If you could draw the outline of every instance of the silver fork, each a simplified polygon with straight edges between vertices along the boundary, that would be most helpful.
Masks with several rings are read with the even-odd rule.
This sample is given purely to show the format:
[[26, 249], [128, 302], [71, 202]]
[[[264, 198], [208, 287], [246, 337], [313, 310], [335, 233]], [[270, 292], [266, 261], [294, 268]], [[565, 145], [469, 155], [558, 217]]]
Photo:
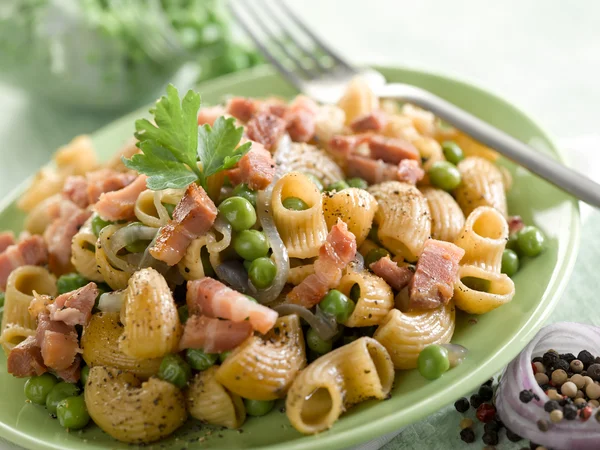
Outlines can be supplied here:
[[[228, 0], [228, 6], [233, 15], [261, 52], [281, 73], [286, 79], [300, 91], [323, 103], [334, 103], [341, 97], [346, 85], [353, 76], [360, 75], [366, 79], [377, 96], [409, 102], [431, 111], [437, 116], [541, 177], [590, 205], [600, 208], [600, 185], [493, 126], [428, 91], [411, 85], [399, 83], [387, 83], [383, 75], [372, 69], [358, 68], [344, 59], [305, 25], [283, 0], [270, 1], [262, 0]], [[318, 57], [315, 50], [323, 54], [325, 58]]]

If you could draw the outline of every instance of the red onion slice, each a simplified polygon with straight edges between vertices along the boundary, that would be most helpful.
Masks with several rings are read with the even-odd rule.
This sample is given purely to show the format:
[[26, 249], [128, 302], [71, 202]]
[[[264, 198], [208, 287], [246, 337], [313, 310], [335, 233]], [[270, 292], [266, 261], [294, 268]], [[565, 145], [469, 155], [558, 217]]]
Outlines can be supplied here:
[[[551, 348], [561, 353], [577, 353], [585, 348], [596, 355], [600, 355], [600, 327], [580, 323], [564, 322], [550, 325], [541, 329], [530, 343], [508, 366], [501, 379], [496, 396], [496, 406], [499, 416], [507, 428], [521, 436], [541, 445], [558, 450], [589, 450], [598, 449], [600, 445], [600, 423], [594, 418], [598, 408], [594, 409], [590, 418], [583, 423], [579, 418], [569, 421], [565, 419], [555, 424], [550, 422], [548, 414], [542, 407], [549, 399], [535, 380], [531, 364], [533, 357], [542, 355]], [[530, 390], [540, 398], [525, 404], [519, 400], [519, 393], [523, 390]], [[548, 421], [550, 428], [546, 433], [539, 430], [536, 422], [541, 419]]]

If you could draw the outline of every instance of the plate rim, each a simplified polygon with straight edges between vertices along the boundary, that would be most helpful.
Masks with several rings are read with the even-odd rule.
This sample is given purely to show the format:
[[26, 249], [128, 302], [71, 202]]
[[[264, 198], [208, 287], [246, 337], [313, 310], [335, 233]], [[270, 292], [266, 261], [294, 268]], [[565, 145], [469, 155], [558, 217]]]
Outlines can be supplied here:
[[[542, 310], [539, 304], [519, 331], [515, 334], [497, 350], [496, 354], [500, 353], [513, 359], [546, 321], [558, 303], [568, 283], [576, 261], [580, 245], [581, 226], [579, 200], [571, 196], [567, 196], [572, 216], [571, 220], [569, 238], [565, 245], [568, 249], [562, 260], [557, 261], [543, 295], [551, 297]], [[254, 450], [305, 450], [323, 447], [334, 450], [362, 444], [368, 441], [402, 429], [424, 419], [435, 412], [433, 408], [425, 406], [415, 415], [415, 419], [399, 428], [395, 423], [402, 410], [381, 417], [376, 421], [338, 433], [330, 434], [322, 433], [314, 436], [315, 440], [288, 441], [266, 446], [254, 447]], [[430, 69], [399, 65], [372, 64], [376, 70], [399, 70], [419, 75], [442, 78], [476, 91], [481, 94], [492, 98], [514, 112], [527, 118], [549, 145], [549, 149], [560, 163], [568, 165], [568, 160], [563, 150], [558, 147], [554, 138], [533, 116], [491, 90], [480, 86], [475, 82]], [[254, 78], [271, 75], [281, 76], [267, 64], [198, 83], [194, 89], [212, 88]], [[19, 431], [0, 422], [0, 437], [14, 444], [35, 450], [40, 449], [64, 450], [58, 444], [46, 442], [36, 437]], [[0, 201], [0, 210], [3, 210], [16, 201], [35, 175], [32, 175], [19, 184]], [[148, 106], [144, 105], [119, 117], [89, 134], [93, 136], [107, 131], [118, 122]], [[490, 373], [498, 373], [506, 364], [494, 361], [498, 358], [491, 358], [482, 367], [486, 367]], [[484, 382], [488, 377], [476, 375], [468, 375], [460, 385], [473, 385]], [[447, 395], [448, 387], [437, 391], [428, 397], [429, 403], [437, 404]], [[458, 397], [466, 394], [470, 389], [456, 387], [452, 390]], [[518, 350], [512, 349], [517, 343]]]

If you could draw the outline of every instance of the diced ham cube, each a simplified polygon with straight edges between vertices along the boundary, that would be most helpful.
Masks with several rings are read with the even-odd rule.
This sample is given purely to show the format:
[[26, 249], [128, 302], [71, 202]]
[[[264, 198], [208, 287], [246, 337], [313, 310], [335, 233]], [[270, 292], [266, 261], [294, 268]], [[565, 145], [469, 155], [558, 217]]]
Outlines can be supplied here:
[[79, 209], [71, 215], [62, 215], [51, 223], [46, 229], [44, 233], [44, 239], [46, 242], [49, 254], [49, 266], [51, 271], [56, 274], [63, 274], [72, 271], [71, 256], [71, 247], [72, 239], [92, 213], [88, 210]]
[[261, 103], [259, 107], [259, 111], [274, 115], [280, 118], [283, 118], [288, 108], [287, 104], [283, 100], [276, 98], [268, 98]]
[[49, 304], [47, 308], [49, 312], [51, 320], [57, 321], [61, 321], [68, 325], [74, 326], [79, 325], [86, 326], [91, 317], [91, 312], [94, 306], [96, 297], [98, 296], [98, 290], [95, 283], [91, 282], [85, 286], [73, 291], [58, 296], [55, 301]]
[[263, 334], [267, 333], [274, 325], [278, 317], [277, 312], [267, 307], [254, 302], [249, 299], [244, 295], [228, 287], [219, 281], [212, 278], [207, 277], [200, 280], [188, 281], [186, 300], [190, 315], [201, 315], [226, 319], [236, 322], [243, 322], [247, 319], [254, 329]]
[[232, 97], [227, 103], [226, 108], [226, 112], [232, 116], [243, 122], [248, 122], [257, 110], [257, 104], [255, 100], [249, 98], [239, 97]]
[[318, 257], [314, 264], [315, 273], [308, 276], [287, 295], [286, 299], [288, 303], [298, 304], [309, 308], [319, 303], [328, 290], [337, 286], [341, 279], [342, 271], [354, 258], [356, 254], [356, 239], [353, 233], [349, 231], [346, 223], [338, 219], [338, 222], [332, 228], [327, 237], [325, 242], [320, 248]]
[[87, 194], [87, 190], [88, 184], [84, 176], [69, 176], [66, 180], [63, 188], [62, 195], [66, 198], [82, 209], [87, 207], [89, 203]]
[[292, 140], [296, 142], [307, 142], [311, 140], [315, 133], [316, 123], [316, 119], [318, 111], [318, 105], [310, 98], [303, 95], [298, 95], [290, 105], [284, 116], [287, 123], [287, 130]]
[[56, 370], [55, 374], [66, 382], [71, 383], [75, 383], [79, 382], [81, 373], [81, 369], [82, 357], [78, 354], [75, 358], [74, 362], [66, 369], [62, 370]]
[[34, 235], [20, 241], [19, 243], [9, 246], [5, 251], [0, 254], [0, 290], [5, 290], [8, 278], [11, 272], [18, 267], [26, 265], [42, 265], [48, 263], [48, 249], [42, 237], [38, 235]]
[[377, 184], [386, 181], [392, 181], [397, 179], [398, 175], [398, 166], [386, 163], [381, 160], [376, 160], [363, 156], [354, 154], [350, 154], [347, 158], [347, 163], [346, 172], [349, 177], [359, 177], [371, 184]]
[[50, 320], [49, 316], [45, 314], [41, 314], [38, 319], [38, 324], [36, 332], [36, 337], [37, 343], [40, 348], [44, 363], [48, 367], [58, 371], [68, 369], [73, 363], [80, 350], [79, 348], [78, 337], [74, 327], [68, 325], [63, 322]]
[[381, 159], [386, 162], [394, 164], [398, 164], [402, 159], [412, 159], [417, 161], [421, 161], [420, 153], [414, 145], [407, 141], [399, 138], [395, 138], [380, 136], [372, 136], [369, 141], [369, 147], [372, 159]]
[[181, 351], [188, 348], [197, 348], [202, 349], [207, 353], [220, 353], [225, 351], [232, 350], [253, 334], [253, 329], [249, 322], [236, 322], [203, 316], [195, 315], [189, 318], [185, 324], [183, 334], [180, 341], [179, 347]]
[[10, 231], [5, 231], [7, 232], [0, 232], [0, 253], [4, 252], [8, 247], [15, 244], [15, 240], [14, 233]]
[[275, 175], [276, 169], [276, 165], [272, 157], [270, 152], [265, 149], [260, 143], [252, 142], [252, 147], [249, 152], [239, 160], [238, 167], [229, 171], [228, 174], [230, 181], [234, 186], [243, 182], [247, 184], [250, 189], [257, 190], [265, 189], [271, 182]]
[[359, 117], [353, 120], [350, 124], [351, 129], [355, 132], [378, 131], [382, 130], [385, 126], [387, 122], [387, 118], [384, 112], [379, 110], [375, 110], [375, 111]]
[[7, 360], [7, 372], [16, 377], [28, 377], [41, 375], [48, 370], [44, 364], [40, 349], [34, 336], [30, 336], [20, 343], [10, 351]]
[[170, 265], [175, 265], [182, 259], [190, 243], [198, 237], [203, 235], [212, 227], [217, 215], [217, 208], [202, 187], [193, 183], [188, 186], [185, 194], [174, 210], [173, 219], [160, 229], [154, 245], [149, 250], [150, 254], [155, 258]]
[[226, 114], [225, 108], [220, 105], [209, 107], [204, 107], [199, 110], [198, 115], [198, 125], [202, 125], [207, 124], [212, 127], [217, 118]]
[[405, 159], [399, 162], [396, 178], [398, 181], [405, 182], [411, 184], [416, 185], [416, 183], [422, 180], [426, 172], [421, 168], [419, 161], [414, 160], [410, 159]]
[[446, 305], [452, 297], [454, 292], [454, 284], [458, 275], [459, 263], [465, 252], [462, 248], [448, 242], [430, 239], [425, 242], [423, 250], [417, 262], [415, 273], [409, 285], [409, 309], [434, 309], [442, 305]]
[[246, 131], [248, 138], [263, 145], [267, 150], [272, 151], [286, 131], [286, 122], [281, 118], [266, 112], [259, 112], [250, 119], [247, 125]]
[[403, 288], [407, 286], [413, 277], [414, 271], [407, 267], [401, 267], [395, 262], [391, 260], [389, 256], [385, 256], [370, 265], [370, 269], [378, 276], [394, 289], [398, 291], [402, 290]]
[[359, 146], [369, 141], [370, 136], [366, 134], [360, 135], [336, 135], [331, 138], [328, 143], [328, 149], [333, 153], [342, 156], [347, 156], [354, 152]]
[[139, 175], [131, 184], [119, 190], [102, 194], [94, 206], [95, 211], [104, 219], [112, 221], [125, 220], [130, 220], [135, 218], [134, 209], [137, 198], [146, 188], [146, 175]]
[[100, 169], [100, 170], [88, 173], [86, 176], [87, 184], [87, 191], [86, 191], [89, 204], [95, 204], [100, 198], [101, 194], [119, 190], [124, 188], [136, 180], [137, 176], [134, 172], [120, 172], [109, 169]]

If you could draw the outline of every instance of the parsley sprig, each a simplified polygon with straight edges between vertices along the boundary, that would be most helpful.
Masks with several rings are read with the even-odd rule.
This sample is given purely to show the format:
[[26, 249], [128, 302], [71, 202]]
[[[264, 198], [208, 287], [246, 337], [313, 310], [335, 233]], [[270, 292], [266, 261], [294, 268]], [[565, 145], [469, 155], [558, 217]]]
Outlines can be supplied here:
[[146, 119], [137, 120], [135, 124], [136, 130], [135, 135], [142, 153], [134, 155], [131, 159], [123, 159], [126, 166], [141, 173], [148, 175], [147, 185], [150, 190], [161, 190], [169, 188], [183, 188], [193, 182], [198, 183], [207, 191], [207, 178], [221, 171], [232, 168], [250, 150], [251, 142], [238, 146], [243, 133], [243, 127], [236, 127], [233, 118], [218, 117], [212, 127], [207, 124], [198, 127], [197, 117], [201, 102], [199, 94], [189, 90], [181, 101], [177, 88], [170, 84], [167, 88], [167, 95], [162, 97], [150, 111], [154, 118], [155, 124]]

